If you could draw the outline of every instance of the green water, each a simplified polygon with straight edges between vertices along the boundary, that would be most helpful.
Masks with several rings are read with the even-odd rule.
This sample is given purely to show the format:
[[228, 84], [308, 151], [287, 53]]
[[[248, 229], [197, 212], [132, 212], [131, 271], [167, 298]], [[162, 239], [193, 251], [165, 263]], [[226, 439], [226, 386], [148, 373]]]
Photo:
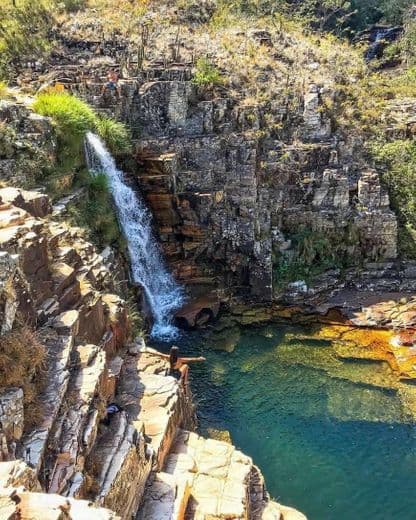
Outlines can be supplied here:
[[207, 363], [191, 365], [192, 385], [198, 407], [201, 431], [210, 429], [229, 430], [234, 444], [252, 457], [264, 474], [269, 492], [277, 500], [301, 510], [312, 520], [410, 520], [416, 518], [416, 431], [413, 425], [405, 423], [402, 407], [393, 387], [397, 384], [388, 367], [382, 363], [345, 362], [338, 359], [328, 343], [300, 339], [304, 331], [271, 326], [260, 328], [235, 329], [219, 335], [189, 335], [180, 342], [181, 354], [202, 353], [207, 357]]

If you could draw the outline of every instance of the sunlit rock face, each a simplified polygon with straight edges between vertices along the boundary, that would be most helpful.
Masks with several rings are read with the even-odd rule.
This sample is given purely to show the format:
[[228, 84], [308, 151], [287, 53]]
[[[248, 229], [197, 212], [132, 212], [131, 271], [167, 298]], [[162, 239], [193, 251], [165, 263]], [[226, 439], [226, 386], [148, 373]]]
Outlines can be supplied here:
[[[164, 252], [174, 267], [177, 278], [185, 283], [209, 286], [213, 284], [240, 294], [243, 286], [252, 299], [266, 301], [273, 298], [272, 282], [273, 254], [291, 247], [289, 237], [305, 227], [323, 235], [330, 234], [354, 238], [349, 245], [348, 256], [364, 261], [394, 259], [397, 254], [397, 220], [389, 208], [389, 197], [381, 187], [378, 172], [351, 160], [356, 142], [339, 142], [322, 106], [334, 93], [313, 83], [305, 86], [303, 101], [292, 113], [276, 101], [272, 109], [276, 121], [285, 118], [286, 133], [279, 140], [268, 135], [265, 107], [260, 105], [246, 106], [231, 98], [200, 99], [188, 68], [180, 72], [172, 69], [147, 81], [145, 76], [121, 82], [121, 98], [103, 101], [115, 115], [141, 131], [136, 152], [138, 164], [136, 179], [155, 217]], [[97, 87], [83, 85], [82, 94], [92, 102], [97, 102]]]
[[[0, 380], [0, 508], [10, 516], [19, 515], [32, 518], [61, 518], [61, 513], [77, 518], [130, 520], [138, 512], [147, 520], [184, 518], [185, 511], [194, 518], [209, 514], [217, 518], [282, 519], [289, 510], [270, 500], [261, 474], [251, 459], [230, 444], [202, 438], [191, 432], [197, 425], [191, 390], [169, 374], [169, 362], [154, 350], [147, 348], [141, 336], [130, 342], [130, 325], [125, 302], [116, 292], [118, 267], [112, 254], [99, 254], [78, 229], [54, 220], [49, 199], [40, 193], [5, 188], [0, 190], [0, 265], [0, 341], [10, 340], [12, 332], [19, 359], [8, 367], [22, 376], [14, 386], [4, 386]], [[34, 342], [45, 356], [36, 372], [29, 356]], [[194, 461], [190, 467], [174, 463], [187, 450]], [[28, 332], [20, 335], [22, 317]], [[62, 201], [57, 204], [60, 214], [66, 210]], [[291, 514], [303, 519], [303, 515], [291, 510]], [[43, 385], [35, 385], [36, 379], [42, 379]]]
[[5, 126], [0, 139], [0, 181], [6, 182], [12, 186], [20, 188], [34, 185], [42, 175], [45, 170], [54, 162], [56, 154], [56, 135], [55, 130], [50, 119], [33, 113], [27, 105], [20, 101], [1, 99], [0, 104], [0, 120]]
[[[125, 511], [131, 516], [137, 509], [145, 483], [151, 468], [151, 459], [144, 457], [145, 443], [142, 432], [137, 430], [124, 418], [127, 435], [123, 444], [115, 431], [108, 437], [112, 447], [104, 462], [114, 467], [91, 496], [88, 470], [93, 464], [91, 457], [95, 450], [104, 455], [105, 451], [97, 446], [103, 435], [101, 422], [105, 416], [107, 403], [114, 400], [122, 363], [114, 362], [129, 337], [129, 321], [124, 300], [114, 293], [118, 266], [109, 263], [113, 257], [100, 255], [85, 238], [82, 231], [50, 219], [52, 208], [48, 197], [42, 193], [2, 187], [0, 194], [0, 343], [4, 340], [18, 357], [9, 363], [9, 372], [18, 374], [13, 382], [24, 387], [4, 387], [4, 381], [0, 381], [0, 461], [1, 487], [9, 488], [1, 499], [12, 512], [18, 507], [32, 517], [40, 517], [58, 506], [84, 516], [88, 502], [66, 502], [65, 497], [90, 497], [97, 503], [107, 503], [117, 511]], [[40, 374], [32, 371], [30, 360], [30, 350], [34, 341], [45, 353]], [[48, 498], [29, 493], [20, 495], [18, 501], [8, 500], [13, 489], [24, 485], [30, 491], [48, 491]], [[116, 518], [115, 512], [91, 509], [91, 518]], [[135, 485], [119, 491], [120, 485], [133, 473], [137, 475]], [[11, 466], [13, 460], [19, 457], [23, 460]], [[44, 381], [44, 385], [36, 384], [37, 379]]]

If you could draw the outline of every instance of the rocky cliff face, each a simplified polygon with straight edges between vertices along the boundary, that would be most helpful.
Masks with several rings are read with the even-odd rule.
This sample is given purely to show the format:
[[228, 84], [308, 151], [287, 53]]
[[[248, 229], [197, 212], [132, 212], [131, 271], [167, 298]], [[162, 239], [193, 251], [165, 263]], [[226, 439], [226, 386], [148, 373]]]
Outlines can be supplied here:
[[[360, 135], [349, 135], [338, 128], [332, 116], [336, 113], [337, 81], [354, 81], [354, 77], [339, 70], [348, 68], [356, 57], [342, 57], [343, 48], [325, 55], [318, 47], [306, 51], [304, 41], [281, 30], [267, 30], [256, 27], [227, 29], [208, 34], [197, 26], [173, 25], [148, 37], [146, 50], [146, 66], [140, 69], [126, 39], [115, 37], [99, 47], [85, 35], [89, 23], [68, 24], [63, 54], [71, 63], [36, 79], [37, 83], [62, 81], [100, 110], [126, 122], [137, 137], [136, 165], [131, 168], [132, 179], [143, 192], [153, 213], [163, 249], [178, 279], [186, 284], [197, 294], [214, 288], [223, 293], [247, 297], [252, 301], [270, 301], [282, 294], [275, 282], [274, 271], [280, 260], [290, 260], [295, 252], [293, 239], [301, 230], [310, 233], [316, 241], [324, 237], [344, 260], [352, 265], [397, 258], [397, 223], [377, 172], [365, 160]], [[227, 81], [227, 87], [208, 88], [194, 84], [195, 56], [208, 53]], [[110, 65], [119, 69], [126, 79], [120, 80], [120, 94], [101, 93], [106, 71]], [[236, 69], [237, 49], [244, 57], [247, 70]], [[166, 55], [176, 45], [176, 56]], [[340, 60], [339, 68], [332, 65]]]
[[[135, 516], [148, 520], [206, 518], [265, 519], [305, 518], [301, 514], [270, 501], [261, 474], [250, 459], [228, 444], [199, 437], [191, 431], [195, 428], [195, 412], [191, 396], [173, 377], [167, 376], [167, 363], [156, 351], [146, 348], [141, 337], [129, 342], [129, 320], [124, 300], [116, 293], [116, 275], [118, 268], [110, 251], [99, 254], [83, 236], [82, 229], [68, 227], [62, 219], [65, 212], [65, 200], [52, 207], [47, 195], [4, 187], [0, 191], [0, 376], [0, 506], [2, 518], [59, 519], [66, 518], [129, 519]], [[107, 407], [117, 405], [114, 413]]]
[[20, 187], [32, 186], [38, 182], [42, 175], [55, 160], [56, 144], [55, 132], [50, 120], [34, 113], [27, 107], [29, 99], [19, 95], [18, 100], [0, 100], [0, 182], [7, 182]]

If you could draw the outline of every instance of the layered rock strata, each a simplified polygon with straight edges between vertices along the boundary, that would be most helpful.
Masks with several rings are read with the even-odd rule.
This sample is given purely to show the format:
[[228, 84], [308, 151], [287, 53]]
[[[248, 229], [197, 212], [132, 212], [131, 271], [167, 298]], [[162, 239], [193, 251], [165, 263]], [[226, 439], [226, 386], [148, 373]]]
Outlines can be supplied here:
[[[0, 190], [0, 259], [1, 263], [0, 294], [1, 341], [20, 330], [22, 321], [33, 331], [29, 341], [37, 341], [44, 348], [43, 385], [33, 387], [38, 413], [35, 417], [27, 404], [27, 395], [34, 376], [30, 371], [24, 375], [26, 387], [7, 387], [0, 383], [0, 509], [5, 518], [56, 519], [66, 518], [129, 519], [136, 515], [147, 520], [207, 518], [284, 519], [287, 510], [270, 500], [260, 473], [251, 460], [230, 445], [202, 438], [191, 432], [196, 426], [192, 396], [168, 372], [168, 364], [156, 351], [146, 348], [141, 337], [129, 344], [129, 322], [125, 303], [115, 292], [115, 265], [111, 264], [112, 254], [98, 254], [94, 247], [84, 239], [82, 231], [52, 219], [50, 202], [43, 193], [4, 188]], [[162, 511], [154, 506], [160, 481], [167, 487], [161, 502], [169, 502]], [[183, 450], [194, 460], [192, 467], [175, 464]], [[57, 205], [60, 215], [67, 200]], [[207, 481], [212, 481], [213, 487], [204, 488]], [[30, 349], [32, 344], [18, 346]]]
[[[171, 27], [148, 37], [145, 62], [140, 67], [127, 38], [114, 35], [113, 46], [104, 33], [100, 44], [93, 35], [100, 32], [100, 24], [95, 19], [96, 30], [92, 32], [88, 13], [79, 17], [77, 24], [68, 23], [62, 30], [62, 45], [58, 60], [45, 65], [44, 74], [32, 73], [30, 81], [34, 84], [54, 85], [57, 81], [84, 98], [100, 112], [124, 121], [138, 139], [135, 154], [137, 164], [132, 169], [132, 180], [144, 194], [153, 214], [165, 254], [179, 279], [188, 285], [194, 294], [206, 293], [211, 289], [264, 302], [274, 300], [278, 291], [272, 274], [279, 258], [289, 259], [294, 252], [293, 238], [303, 229], [342, 245], [342, 254], [354, 264], [395, 259], [397, 255], [397, 223], [377, 172], [365, 159], [360, 135], [347, 135], [334, 126], [329, 108], [337, 102], [337, 73], [324, 63], [328, 59], [317, 52], [312, 63], [296, 49], [305, 42], [254, 26], [250, 29], [234, 28], [215, 36], [199, 32], [196, 39], [194, 24], [179, 23], [174, 13]], [[252, 71], [256, 80], [241, 87], [239, 74], [224, 57], [224, 40], [231, 37], [243, 56], [249, 47], [265, 59]], [[205, 55], [208, 51], [230, 88], [199, 88], [194, 82], [195, 56]], [[103, 90], [109, 67], [119, 71], [123, 78], [116, 93]], [[290, 77], [290, 62], [300, 72], [297, 61], [305, 60], [301, 78]], [[168, 6], [161, 6], [164, 16], [173, 16]], [[148, 16], [157, 18], [158, 6]], [[264, 95], [254, 96], [257, 88]], [[178, 53], [171, 55], [176, 45]]]

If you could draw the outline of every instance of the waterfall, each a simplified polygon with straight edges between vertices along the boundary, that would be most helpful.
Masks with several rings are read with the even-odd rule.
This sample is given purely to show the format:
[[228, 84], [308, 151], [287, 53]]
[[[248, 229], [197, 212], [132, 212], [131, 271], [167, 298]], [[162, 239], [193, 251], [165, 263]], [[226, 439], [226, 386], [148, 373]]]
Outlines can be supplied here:
[[370, 36], [370, 43], [368, 48], [365, 54], [365, 58], [367, 62], [375, 59], [381, 58], [386, 45], [390, 42], [392, 42], [397, 39], [400, 35], [401, 31], [401, 27], [380, 27], [382, 28], [377, 28], [372, 36]]
[[168, 271], [162, 258], [158, 245], [152, 232], [151, 216], [142, 199], [125, 181], [123, 172], [117, 169], [114, 159], [98, 136], [90, 132], [86, 135], [86, 159], [89, 170], [93, 173], [104, 173], [108, 179], [109, 187], [115, 204], [119, 222], [128, 244], [128, 249], [131, 262], [131, 269], [133, 281], [143, 287], [154, 321], [152, 332], [152, 336], [167, 340], [177, 335], [177, 330], [172, 324], [173, 313], [183, 304], [184, 298], [182, 290]]

